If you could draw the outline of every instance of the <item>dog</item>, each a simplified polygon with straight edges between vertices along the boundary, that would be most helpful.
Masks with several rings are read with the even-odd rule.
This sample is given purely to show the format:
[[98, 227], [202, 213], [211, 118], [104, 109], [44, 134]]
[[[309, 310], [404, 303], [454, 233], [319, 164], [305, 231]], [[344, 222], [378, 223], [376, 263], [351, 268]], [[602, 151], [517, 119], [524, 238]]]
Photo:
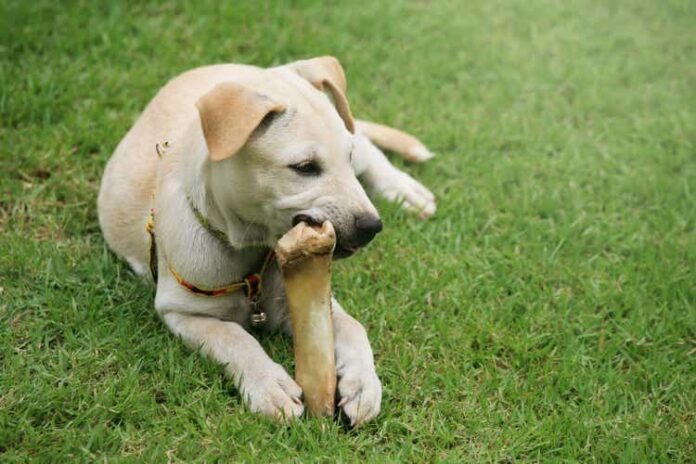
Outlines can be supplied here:
[[[155, 309], [167, 327], [187, 345], [222, 364], [251, 411], [287, 420], [303, 414], [302, 390], [285, 370], [268, 356], [251, 333], [256, 330], [291, 332], [280, 273], [269, 252], [279, 238], [300, 220], [314, 225], [329, 220], [338, 234], [334, 258], [348, 257], [371, 241], [382, 228], [380, 217], [357, 177], [372, 191], [425, 217], [435, 213], [435, 196], [416, 180], [393, 166], [378, 147], [393, 151], [416, 163], [433, 156], [421, 142], [404, 132], [378, 124], [354, 120], [346, 96], [346, 77], [337, 58], [326, 56], [266, 69], [247, 65], [225, 64], [197, 68], [179, 75], [161, 89], [117, 147], [105, 168], [98, 198], [100, 228], [110, 249], [129, 263], [133, 270], [156, 284]], [[365, 329], [332, 300], [339, 405], [354, 427], [376, 417], [381, 407], [382, 389]]]

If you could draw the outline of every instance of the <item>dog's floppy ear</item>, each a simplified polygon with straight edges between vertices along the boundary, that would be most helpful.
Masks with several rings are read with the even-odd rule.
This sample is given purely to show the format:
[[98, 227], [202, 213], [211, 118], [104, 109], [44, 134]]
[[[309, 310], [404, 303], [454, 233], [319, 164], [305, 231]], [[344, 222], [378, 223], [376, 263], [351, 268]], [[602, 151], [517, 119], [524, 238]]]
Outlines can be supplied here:
[[211, 160], [218, 161], [229, 158], [240, 150], [265, 117], [271, 113], [284, 111], [284, 106], [255, 91], [235, 82], [226, 82], [217, 85], [197, 101], [196, 106], [199, 112], [202, 127]]
[[339, 115], [343, 120], [347, 129], [354, 134], [354, 122], [346, 96], [347, 84], [344, 71], [338, 59], [332, 56], [325, 56], [316, 58], [298, 61], [287, 65], [320, 91], [328, 91], [330, 92]]

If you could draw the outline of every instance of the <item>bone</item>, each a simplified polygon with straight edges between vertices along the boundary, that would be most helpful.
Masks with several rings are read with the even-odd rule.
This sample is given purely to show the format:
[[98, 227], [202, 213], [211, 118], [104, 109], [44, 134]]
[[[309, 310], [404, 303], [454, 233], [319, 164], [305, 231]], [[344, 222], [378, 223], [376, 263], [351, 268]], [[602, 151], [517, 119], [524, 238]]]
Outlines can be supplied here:
[[336, 238], [333, 226], [327, 221], [320, 227], [313, 227], [301, 222], [282, 237], [276, 245], [276, 255], [282, 274], [293, 330], [293, 338], [295, 362], [295, 380], [303, 390], [305, 402], [310, 414], [318, 417], [332, 415], [335, 409], [336, 375], [334, 334], [332, 317], [331, 296], [331, 276], [332, 254], [335, 246]]

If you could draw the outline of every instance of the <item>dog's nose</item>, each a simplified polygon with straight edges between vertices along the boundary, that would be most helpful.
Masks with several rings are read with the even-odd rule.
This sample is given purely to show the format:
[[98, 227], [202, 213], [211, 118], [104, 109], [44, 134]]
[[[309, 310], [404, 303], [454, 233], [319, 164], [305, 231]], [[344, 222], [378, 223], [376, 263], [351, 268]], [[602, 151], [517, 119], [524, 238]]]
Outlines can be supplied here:
[[361, 215], [356, 217], [355, 221], [357, 245], [361, 246], [365, 245], [371, 241], [375, 236], [378, 233], [383, 229], [383, 225], [379, 217], [368, 215]]
[[298, 223], [303, 222], [311, 226], [319, 226], [322, 224], [314, 218], [306, 214], [299, 214], [295, 216], [294, 215], [292, 222], [293, 226], [297, 225]]

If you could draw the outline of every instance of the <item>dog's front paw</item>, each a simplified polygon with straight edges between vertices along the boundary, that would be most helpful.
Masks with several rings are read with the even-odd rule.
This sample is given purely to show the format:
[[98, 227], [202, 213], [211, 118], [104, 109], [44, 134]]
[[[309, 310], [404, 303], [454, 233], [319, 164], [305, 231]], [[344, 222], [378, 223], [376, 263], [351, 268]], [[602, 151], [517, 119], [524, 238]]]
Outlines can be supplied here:
[[253, 412], [283, 421], [294, 419], [302, 415], [304, 411], [304, 406], [301, 399], [302, 390], [280, 365], [274, 364], [272, 368], [253, 376], [242, 378], [241, 391], [248, 408]]
[[338, 390], [340, 398], [338, 405], [343, 411], [349, 420], [351, 426], [356, 427], [372, 419], [378, 415], [381, 409], [382, 389], [381, 383], [373, 367], [364, 367], [360, 365], [352, 365], [342, 370], [339, 374]]
[[434, 194], [419, 182], [404, 172], [394, 168], [393, 172], [378, 179], [375, 188], [379, 194], [383, 195], [388, 200], [396, 202], [401, 202], [404, 208], [417, 214], [424, 219], [434, 214], [436, 210], [436, 200]]

